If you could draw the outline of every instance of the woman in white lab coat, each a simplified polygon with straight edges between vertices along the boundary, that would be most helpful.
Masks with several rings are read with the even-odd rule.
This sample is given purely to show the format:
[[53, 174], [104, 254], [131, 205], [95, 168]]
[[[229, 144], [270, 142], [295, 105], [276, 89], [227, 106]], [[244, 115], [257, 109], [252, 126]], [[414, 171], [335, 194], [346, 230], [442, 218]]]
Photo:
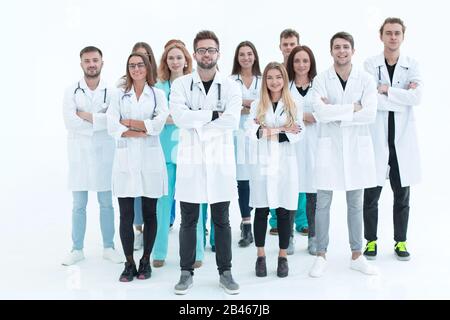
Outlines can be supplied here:
[[[303, 206], [306, 192], [306, 215], [308, 230], [308, 250], [311, 255], [316, 255], [314, 236], [315, 238], [315, 209], [317, 198], [317, 192], [314, 186], [313, 176], [315, 156], [315, 149], [317, 142], [317, 127], [316, 120], [313, 114], [313, 102], [312, 85], [314, 77], [317, 75], [315, 58], [311, 49], [307, 46], [297, 46], [291, 52], [288, 58], [287, 65], [288, 76], [290, 81], [289, 85], [290, 91], [293, 97], [298, 100], [303, 101], [303, 120], [305, 125], [305, 129], [303, 139], [296, 144], [297, 159], [299, 174], [299, 203], [295, 219], [296, 227], [298, 231], [305, 223], [302, 214], [305, 210]], [[290, 236], [292, 241], [293, 235]]]
[[258, 54], [254, 44], [249, 41], [242, 41], [237, 47], [235, 51], [232, 73], [231, 78], [241, 86], [243, 103], [242, 106], [239, 130], [235, 133], [236, 176], [238, 187], [239, 205], [242, 219], [241, 226], [241, 238], [237, 244], [241, 247], [248, 247], [253, 241], [253, 237], [251, 229], [251, 207], [249, 207], [249, 199], [250, 191], [249, 187], [250, 173], [250, 163], [251, 155], [256, 152], [256, 144], [246, 136], [244, 126], [249, 116], [250, 106], [253, 101], [258, 98], [261, 86], [261, 74]]
[[[126, 83], [125, 88], [119, 89], [112, 99], [111, 106], [108, 110], [108, 132], [116, 139], [116, 147], [114, 159], [112, 181], [112, 193], [118, 198], [120, 210], [120, 233], [122, 244], [126, 258], [125, 269], [118, 280], [125, 282], [132, 281], [135, 275], [140, 279], [148, 279], [151, 275], [151, 269], [149, 259], [155, 239], [157, 226], [156, 211], [157, 199], [167, 193], [167, 175], [163, 151], [159, 140], [159, 136], [168, 115], [167, 101], [163, 91], [153, 87], [155, 81], [148, 57], [141, 53], [132, 53], [127, 60]], [[142, 197], [142, 202], [144, 226], [144, 245], [143, 256], [140, 261], [139, 269], [137, 271], [133, 256], [133, 249], [134, 235], [133, 231], [134, 201], [136, 197]]]
[[300, 139], [303, 126], [303, 108], [301, 102], [294, 100], [289, 92], [287, 71], [281, 63], [271, 62], [266, 67], [263, 74], [260, 98], [252, 103], [249, 117], [246, 124], [246, 132], [249, 137], [257, 142], [256, 163], [251, 167], [250, 188], [250, 206], [256, 208], [254, 222], [255, 242], [258, 256], [255, 268], [256, 276], [263, 277], [267, 275], [266, 260], [264, 247], [267, 228], [267, 218], [270, 208], [276, 209], [279, 240], [279, 249], [277, 275], [281, 277], [287, 277], [288, 271], [287, 254], [286, 250], [289, 244], [290, 230], [289, 214], [297, 209], [298, 191], [298, 174], [295, 145]]

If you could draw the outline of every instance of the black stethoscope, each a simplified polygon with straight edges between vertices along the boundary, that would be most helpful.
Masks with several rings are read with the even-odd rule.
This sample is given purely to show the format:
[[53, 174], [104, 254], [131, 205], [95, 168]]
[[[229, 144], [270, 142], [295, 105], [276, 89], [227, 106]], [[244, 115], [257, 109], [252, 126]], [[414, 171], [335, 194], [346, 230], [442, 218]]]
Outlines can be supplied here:
[[[156, 115], [156, 110], [157, 104], [156, 95], [154, 90], [152, 86], [149, 86], [152, 91], [154, 100], [154, 109], [151, 118], [152, 120]], [[129, 97], [128, 98], [132, 96], [132, 94], [128, 92], [126, 92], [122, 95], [121, 99], [122, 101], [125, 97]]]
[[[218, 89], [218, 99], [217, 106], [218, 110], [222, 110], [221, 90], [221, 83], [217, 83]], [[193, 88], [194, 82], [193, 84], [193, 79], [191, 80], [190, 89], [191, 93], [193, 92]], [[197, 86], [199, 89], [201, 92], [201, 88], [198, 86]], [[192, 108], [190, 107], [188, 108], [192, 110]]]
[[[73, 94], [76, 95], [77, 91], [80, 90], [84, 93], [82, 94], [86, 94], [85, 90], [80, 86], [80, 82], [79, 81], [76, 89], [75, 89]], [[103, 103], [106, 104], [107, 90], [107, 88], [104, 88], [104, 96]]]
[[[379, 84], [383, 83], [381, 81], [381, 69], [383, 65], [379, 65], [378, 68], [378, 82]], [[404, 67], [402, 66], [403, 69], [407, 70], [409, 69], [408, 67]]]
[[[244, 85], [243, 81], [240, 77], [240, 74], [238, 74], [237, 77], [236, 81], [239, 81], [242, 85], [243, 87]], [[257, 90], [258, 82], [259, 78], [258, 80], [258, 77], [256, 77], [256, 81], [255, 83], [254, 90]]]

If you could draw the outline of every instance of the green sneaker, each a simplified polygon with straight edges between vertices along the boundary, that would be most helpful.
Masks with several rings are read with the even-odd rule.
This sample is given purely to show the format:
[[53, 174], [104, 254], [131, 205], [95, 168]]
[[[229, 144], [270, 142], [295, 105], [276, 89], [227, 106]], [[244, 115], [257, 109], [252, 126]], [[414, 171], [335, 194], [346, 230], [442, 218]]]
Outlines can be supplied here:
[[374, 241], [368, 241], [364, 252], [364, 256], [369, 260], [374, 260], [376, 259], [377, 251], [377, 247], [376, 240]]
[[410, 260], [410, 255], [406, 248], [406, 242], [397, 242], [395, 245], [395, 251], [397, 259], [401, 261], [406, 261]]

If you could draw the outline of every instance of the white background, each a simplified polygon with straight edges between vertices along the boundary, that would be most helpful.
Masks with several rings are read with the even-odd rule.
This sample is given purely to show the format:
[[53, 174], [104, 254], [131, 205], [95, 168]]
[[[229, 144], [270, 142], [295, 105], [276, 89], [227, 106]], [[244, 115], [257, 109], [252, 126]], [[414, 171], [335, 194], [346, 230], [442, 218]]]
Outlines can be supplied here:
[[[183, 40], [192, 53], [192, 39], [199, 30], [208, 29], [215, 31], [221, 42], [221, 57], [219, 64], [221, 71], [230, 73], [235, 46], [243, 40], [251, 40], [258, 49], [262, 70], [267, 62], [283, 60], [278, 47], [280, 30], [290, 27], [300, 32], [300, 43], [310, 46], [316, 55], [319, 73], [331, 64], [328, 39], [337, 31], [349, 31], [355, 38], [354, 64], [359, 65], [368, 57], [379, 53], [383, 49], [378, 37], [378, 29], [385, 17], [392, 16], [402, 17], [407, 26], [402, 52], [419, 60], [425, 84], [425, 94], [416, 114], [423, 161], [423, 184], [412, 188], [410, 223], [408, 242], [413, 257], [410, 262], [397, 262], [393, 256], [391, 192], [383, 192], [380, 204], [379, 257], [375, 263], [382, 273], [376, 277], [366, 277], [348, 270], [348, 251], [344, 195], [337, 193], [333, 205], [329, 261], [330, 267], [326, 275], [318, 280], [308, 278], [307, 272], [314, 259], [305, 252], [306, 238], [297, 235], [296, 254], [289, 258], [290, 274], [287, 279], [275, 278], [277, 237], [267, 236], [269, 277], [257, 280], [253, 272], [256, 250], [252, 247], [242, 249], [237, 247], [240, 216], [235, 203], [230, 213], [233, 231], [233, 272], [241, 287], [240, 299], [389, 299], [450, 298], [450, 255], [448, 247], [450, 224], [448, 202], [450, 191], [448, 187], [450, 155], [449, 132], [449, 78], [448, 9], [442, 1], [359, 1], [355, 0], [335, 1], [241, 1], [233, 0], [210, 1], [204, 0], [182, 1], [145, 0], [111, 1], [32, 1], [21, 0], [4, 3], [0, 11], [1, 48], [1, 109], [2, 113], [0, 167], [0, 257], [0, 298], [52, 298], [173, 299], [172, 288], [178, 278], [178, 227], [171, 232], [167, 266], [154, 271], [151, 280], [122, 284], [116, 281], [123, 267], [102, 261], [98, 215], [94, 194], [90, 195], [85, 252], [87, 259], [77, 266], [66, 268], [60, 265], [61, 258], [70, 250], [71, 194], [66, 190], [67, 170], [65, 135], [61, 109], [64, 88], [83, 76], [79, 64], [79, 50], [89, 44], [103, 49], [105, 64], [102, 77], [112, 84], [124, 73], [126, 60], [133, 44], [138, 41], [150, 42], [158, 62], [167, 39], [177, 38]], [[226, 295], [218, 288], [214, 257], [208, 246], [204, 266], [196, 272], [194, 288], [187, 299], [223, 299]], [[116, 220], [116, 245], [121, 250]]]

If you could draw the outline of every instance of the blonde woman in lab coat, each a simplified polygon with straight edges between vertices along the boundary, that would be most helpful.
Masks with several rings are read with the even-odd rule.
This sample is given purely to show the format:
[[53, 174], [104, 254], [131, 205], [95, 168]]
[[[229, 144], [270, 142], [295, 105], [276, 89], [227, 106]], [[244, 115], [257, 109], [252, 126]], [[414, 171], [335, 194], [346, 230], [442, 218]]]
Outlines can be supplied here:
[[286, 277], [289, 271], [286, 251], [288, 247], [291, 232], [290, 227], [290, 214], [297, 209], [298, 191], [298, 175], [295, 145], [300, 139], [303, 126], [303, 108], [300, 102], [294, 101], [288, 89], [288, 78], [286, 70], [282, 64], [275, 62], [270, 62], [264, 70], [260, 98], [252, 103], [249, 117], [246, 126], [247, 135], [257, 142], [256, 164], [252, 165], [250, 179], [250, 206], [255, 208], [254, 226], [255, 242], [257, 249], [257, 259], [255, 267], [256, 277], [263, 277], [267, 276], [265, 245], [265, 239], [267, 228], [267, 219], [270, 209], [276, 209], [278, 225], [279, 249], [277, 273], [278, 277]]

